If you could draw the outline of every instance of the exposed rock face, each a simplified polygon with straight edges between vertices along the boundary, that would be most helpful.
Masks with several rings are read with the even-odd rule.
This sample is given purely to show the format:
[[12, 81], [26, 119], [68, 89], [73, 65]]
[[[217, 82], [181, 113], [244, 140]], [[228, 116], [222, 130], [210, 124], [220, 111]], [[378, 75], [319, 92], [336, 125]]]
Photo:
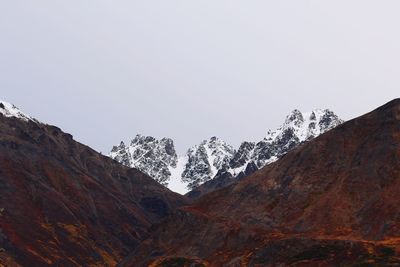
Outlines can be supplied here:
[[122, 141], [119, 146], [114, 146], [109, 156], [113, 158], [126, 166], [134, 167], [154, 178], [155, 180], [164, 185], [168, 185], [168, 181], [171, 175], [169, 168], [175, 168], [177, 164], [177, 155], [175, 151], [174, 145], [172, 140], [168, 138], [164, 138], [159, 140], [149, 136], [145, 136], [137, 135], [131, 142], [130, 146], [126, 147]]
[[235, 153], [230, 162], [230, 168], [235, 169], [245, 166], [248, 162], [252, 162], [254, 155], [255, 144], [254, 142], [250, 142], [244, 141], [240, 146], [237, 152]]
[[[400, 121], [400, 99], [396, 99], [374, 111], [356, 119], [349, 121], [309, 142], [302, 144], [285, 155], [279, 160], [267, 166], [239, 182], [208, 194], [196, 201], [192, 205], [180, 209], [156, 228], [149, 239], [142, 243], [138, 249], [125, 261], [125, 266], [162, 266], [163, 262], [179, 258], [186, 259], [189, 263], [193, 258], [207, 266], [397, 266], [400, 261]], [[296, 113], [296, 121], [301, 121], [301, 117]], [[301, 136], [307, 139], [308, 133]], [[324, 119], [321, 125], [326, 125]], [[157, 251], [157, 255], [151, 254]]]
[[57, 127], [42, 124], [16, 109], [12, 109], [12, 116], [4, 111], [9, 105], [1, 103], [0, 108], [0, 146], [0, 266], [114, 266], [131, 251], [147, 236], [149, 227], [169, 215], [175, 207], [182, 205], [187, 202], [183, 197], [170, 191], [140, 171], [124, 167], [116, 162], [73, 140], [72, 136], [63, 132]]
[[[112, 149], [110, 156], [126, 166], [137, 168], [146, 173], [161, 183], [168, 186], [173, 190], [182, 193], [195, 189], [211, 179], [218, 178], [217, 172], [230, 172], [233, 177], [242, 178], [276, 160], [289, 151], [300, 144], [313, 138], [341, 124], [342, 120], [330, 110], [316, 110], [305, 114], [295, 110], [287, 117], [284, 124], [275, 131], [269, 131], [264, 139], [258, 142], [243, 142], [237, 150], [217, 137], [202, 141], [199, 145], [190, 148], [184, 156], [177, 156], [171, 139], [165, 138], [158, 140], [152, 137], [137, 136], [128, 147], [123, 142]], [[222, 179], [217, 183], [209, 183], [206, 190], [201, 189], [196, 191], [212, 191], [211, 184], [222, 186]], [[190, 194], [193, 196], [201, 194]]]

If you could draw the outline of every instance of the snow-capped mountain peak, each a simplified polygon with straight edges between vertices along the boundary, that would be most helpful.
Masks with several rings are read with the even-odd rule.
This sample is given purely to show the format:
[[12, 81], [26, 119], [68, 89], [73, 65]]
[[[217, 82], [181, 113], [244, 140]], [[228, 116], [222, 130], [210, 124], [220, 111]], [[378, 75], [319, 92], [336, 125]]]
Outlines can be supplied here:
[[235, 151], [233, 147], [222, 140], [214, 136], [207, 140], [202, 141], [199, 145], [194, 146], [187, 151], [187, 162], [184, 170], [182, 174], [182, 180], [188, 183], [189, 188], [193, 188], [213, 178], [217, 174], [220, 169], [229, 169], [229, 164], [235, 153]]
[[30, 121], [37, 122], [37, 120], [23, 112], [14, 105], [9, 103], [5, 101], [0, 101], [0, 114], [1, 114], [6, 117], [14, 117], [20, 119], [24, 121]]
[[173, 190], [182, 194], [194, 189], [206, 182], [228, 172], [233, 177], [244, 177], [270, 163], [275, 161], [295, 147], [304, 142], [310, 140], [344, 122], [332, 111], [325, 109], [317, 109], [304, 113], [296, 109], [289, 114], [282, 125], [274, 131], [269, 130], [264, 138], [258, 142], [243, 142], [237, 150], [222, 140], [214, 136], [188, 149], [185, 155], [178, 156], [175, 151], [173, 141], [168, 138], [157, 139], [150, 136], [137, 135], [127, 147], [122, 141], [119, 146], [115, 146], [109, 155], [124, 165], [137, 168]]
[[124, 142], [121, 142], [119, 146], [114, 146], [109, 156], [114, 159], [127, 166], [136, 168], [149, 175], [162, 184], [168, 185], [168, 181], [171, 175], [169, 168], [171, 167], [176, 167], [177, 161], [177, 155], [175, 151], [174, 145], [172, 140], [168, 138], [163, 138], [159, 140], [150, 136], [136, 135], [134, 139], [131, 141], [129, 146], [126, 146]]
[[327, 109], [316, 109], [310, 112], [303, 113], [296, 109], [295, 109], [286, 118], [284, 124], [275, 131], [269, 131], [265, 139], [274, 139], [286, 131], [291, 130], [301, 143], [309, 139], [317, 136], [337, 126], [343, 122], [336, 114], [331, 111]]
[[257, 167], [260, 168], [276, 160], [298, 145], [306, 141], [310, 140], [327, 131], [343, 123], [343, 120], [339, 119], [337, 115], [328, 109], [316, 109], [309, 112], [303, 113], [296, 109], [295, 109], [286, 117], [285, 121], [277, 130], [273, 131], [269, 130], [265, 138], [256, 144], [254, 150], [248, 153], [253, 154], [250, 161], [254, 161]]

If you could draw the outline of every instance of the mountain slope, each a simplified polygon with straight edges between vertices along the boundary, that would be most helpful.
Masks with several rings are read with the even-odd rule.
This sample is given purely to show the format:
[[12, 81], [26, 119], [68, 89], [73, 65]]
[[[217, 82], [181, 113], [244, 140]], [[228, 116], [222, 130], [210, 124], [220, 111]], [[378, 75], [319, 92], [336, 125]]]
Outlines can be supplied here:
[[[136, 136], [127, 147], [123, 142], [118, 146], [114, 146], [109, 156], [129, 167], [135, 167], [148, 174], [156, 180], [167, 186], [172, 190], [183, 194], [191, 190], [195, 190], [189, 195], [198, 197], [205, 189], [197, 187], [214, 178], [218, 178], [222, 174], [228, 172], [235, 178], [241, 178], [270, 163], [275, 161], [289, 151], [303, 142], [308, 141], [344, 122], [332, 111], [317, 109], [305, 114], [295, 110], [288, 116], [282, 126], [274, 131], [269, 131], [264, 139], [258, 142], [243, 142], [237, 150], [222, 140], [216, 137], [212, 137], [191, 148], [182, 156], [177, 156], [171, 139], [165, 138], [158, 140], [152, 137]], [[213, 191], [211, 184], [218, 184], [223, 187], [222, 183], [208, 183], [208, 191]]]
[[171, 213], [174, 208], [186, 203], [183, 197], [165, 188], [146, 175], [135, 169], [126, 168], [118, 163], [73, 140], [72, 136], [63, 132], [57, 127], [43, 124], [18, 110], [8, 103], [0, 102], [0, 265], [9, 266], [113, 266], [137, 246], [142, 239], [147, 236], [149, 227]]
[[[124, 266], [146, 266], [151, 263], [155, 266], [161, 266], [166, 262], [202, 262], [208, 266], [397, 266], [400, 262], [400, 99], [396, 99], [372, 112], [351, 121], [347, 122], [311, 141], [297, 147], [279, 160], [237, 183], [206, 195], [190, 206], [181, 209], [154, 230], [152, 237], [145, 241], [131, 257], [126, 260]], [[157, 256], [151, 255], [156, 250]]]

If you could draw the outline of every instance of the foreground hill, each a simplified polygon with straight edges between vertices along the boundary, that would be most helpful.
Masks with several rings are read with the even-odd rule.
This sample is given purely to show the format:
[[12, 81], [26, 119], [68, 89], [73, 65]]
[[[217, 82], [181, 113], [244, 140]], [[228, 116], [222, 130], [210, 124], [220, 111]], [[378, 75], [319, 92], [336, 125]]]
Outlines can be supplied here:
[[396, 99], [372, 112], [344, 124], [296, 148], [277, 161], [260, 170], [238, 183], [206, 195], [190, 206], [182, 208], [157, 227], [150, 238], [142, 243], [134, 253], [124, 261], [123, 266], [182, 266], [192, 264], [196, 266], [399, 266], [400, 238], [400, 99]]
[[174, 208], [185, 203], [185, 198], [170, 191], [146, 175], [137, 170], [127, 168], [116, 162], [73, 140], [72, 136], [63, 132], [59, 128], [43, 124], [20, 111], [16, 107], [4, 102], [0, 102], [0, 266], [114, 266], [138, 245], [146, 236], [151, 225], [171, 213]]

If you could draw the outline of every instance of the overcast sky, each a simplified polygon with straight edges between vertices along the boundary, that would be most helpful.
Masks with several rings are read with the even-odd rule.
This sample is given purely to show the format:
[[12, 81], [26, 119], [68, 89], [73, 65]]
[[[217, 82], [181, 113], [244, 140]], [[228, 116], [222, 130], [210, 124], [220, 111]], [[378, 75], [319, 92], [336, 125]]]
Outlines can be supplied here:
[[398, 96], [400, 92], [400, 1], [337, 0], [333, 1], [199, 0], [188, 1], [118, 0], [53, 1], [0, 0], [0, 98], [14, 104], [40, 120], [55, 125], [74, 135], [75, 139], [105, 153], [121, 140], [129, 140], [138, 133], [173, 138], [180, 152], [206, 138], [216, 135], [236, 146], [243, 140], [257, 140], [263, 137], [268, 129], [277, 127], [294, 107], [306, 112], [314, 108], [330, 108], [346, 120], [362, 114]]

